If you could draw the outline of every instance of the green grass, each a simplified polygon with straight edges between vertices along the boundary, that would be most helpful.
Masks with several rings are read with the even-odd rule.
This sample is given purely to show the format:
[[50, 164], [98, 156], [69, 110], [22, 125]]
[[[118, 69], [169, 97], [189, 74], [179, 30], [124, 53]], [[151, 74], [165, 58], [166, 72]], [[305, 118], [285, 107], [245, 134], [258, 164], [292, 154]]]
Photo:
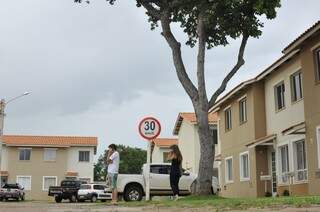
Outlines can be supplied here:
[[138, 202], [120, 202], [119, 204], [120, 206], [131, 207], [154, 206], [163, 207], [186, 207], [191, 208], [206, 207], [210, 207], [218, 209], [236, 209], [259, 208], [264, 208], [285, 206], [300, 207], [307, 207], [313, 205], [320, 205], [320, 196], [291, 197], [284, 197], [252, 198], [225, 198], [212, 196], [208, 197], [194, 196], [189, 196], [184, 198], [177, 201], [167, 200], [168, 199], [163, 200], [153, 201], [148, 202], [144, 201]]

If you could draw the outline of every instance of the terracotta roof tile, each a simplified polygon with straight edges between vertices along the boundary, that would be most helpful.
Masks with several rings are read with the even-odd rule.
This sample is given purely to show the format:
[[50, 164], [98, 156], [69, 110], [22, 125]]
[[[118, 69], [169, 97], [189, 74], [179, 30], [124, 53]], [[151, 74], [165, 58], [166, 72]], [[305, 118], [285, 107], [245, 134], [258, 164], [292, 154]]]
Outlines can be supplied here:
[[[196, 124], [197, 122], [196, 114], [191, 112], [183, 112], [179, 113], [177, 118], [173, 132], [174, 135], [178, 135], [179, 130], [183, 120], [187, 121], [193, 124]], [[210, 113], [208, 116], [210, 125], [211, 124], [216, 123], [218, 120], [218, 114], [216, 113]]]
[[98, 144], [97, 137], [86, 137], [64, 136], [40, 136], [18, 135], [3, 135], [2, 139], [4, 143], [5, 144], [9, 146], [97, 146]]
[[155, 145], [161, 147], [170, 147], [172, 145], [177, 145], [178, 143], [178, 139], [174, 138], [158, 138], [154, 140]]

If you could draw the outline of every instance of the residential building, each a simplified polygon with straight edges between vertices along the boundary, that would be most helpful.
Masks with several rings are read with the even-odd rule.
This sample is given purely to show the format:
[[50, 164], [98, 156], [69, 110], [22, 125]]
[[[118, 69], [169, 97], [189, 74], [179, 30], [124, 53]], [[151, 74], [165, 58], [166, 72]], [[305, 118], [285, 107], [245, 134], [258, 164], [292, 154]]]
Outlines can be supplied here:
[[38, 136], [6, 135], [2, 137], [3, 144], [2, 151], [1, 177], [5, 182], [21, 184], [25, 190], [27, 199], [42, 200], [48, 199], [48, 190], [49, 186], [54, 186], [59, 185], [61, 181], [67, 178], [72, 179], [79, 179], [91, 182], [93, 181], [94, 157], [98, 143], [96, 137], [77, 137], [55, 136]]
[[320, 122], [320, 103], [319, 72], [320, 22], [318, 22], [295, 40], [283, 51], [284, 55], [256, 77], [242, 83], [229, 92], [216, 103], [211, 111], [219, 113], [219, 134], [221, 142], [221, 174], [222, 196], [263, 196], [267, 193], [274, 195], [283, 195], [287, 193], [294, 195], [319, 194], [319, 180], [320, 176], [319, 167], [319, 146], [317, 142]]
[[154, 146], [152, 154], [152, 162], [157, 163], [164, 163], [169, 162], [168, 159], [168, 154], [170, 151], [170, 146], [179, 144], [178, 143], [178, 139], [174, 138], [157, 138], [152, 142], [154, 142]]
[[[197, 174], [199, 169], [200, 153], [200, 144], [198, 130], [197, 121], [195, 113], [179, 113], [177, 118], [173, 132], [173, 135], [178, 136], [178, 144], [182, 154], [183, 158], [183, 167], [193, 173]], [[216, 159], [214, 163], [214, 175], [219, 179], [219, 163], [220, 145], [218, 141], [217, 124], [217, 118], [218, 120], [217, 114], [211, 113], [213, 114], [209, 114], [209, 120], [210, 128], [212, 132], [215, 145], [215, 151]]]

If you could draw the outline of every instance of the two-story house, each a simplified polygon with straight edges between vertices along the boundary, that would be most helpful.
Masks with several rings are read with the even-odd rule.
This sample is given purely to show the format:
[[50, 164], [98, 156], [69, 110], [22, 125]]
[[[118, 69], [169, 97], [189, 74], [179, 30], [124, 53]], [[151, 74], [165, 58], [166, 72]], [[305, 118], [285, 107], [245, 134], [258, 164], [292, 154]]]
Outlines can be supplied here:
[[42, 200], [48, 199], [48, 187], [58, 185], [62, 180], [68, 178], [75, 178], [91, 182], [93, 181], [94, 157], [98, 143], [97, 138], [95, 137], [77, 137], [55, 136], [26, 136], [6, 135], [1, 138], [3, 143], [2, 150], [1, 173], [1, 177], [4, 182], [15, 183], [21, 184], [25, 190], [27, 199]]
[[170, 151], [170, 146], [179, 144], [178, 143], [178, 139], [176, 138], [157, 138], [153, 140], [154, 144], [154, 147], [152, 153], [152, 162], [155, 163], [164, 163], [169, 162], [168, 159], [168, 155]]
[[320, 149], [318, 145], [319, 109], [320, 96], [319, 87], [319, 45], [320, 39], [319, 35], [320, 23], [318, 22], [299, 37], [283, 51], [284, 55], [255, 78], [242, 83], [221, 98], [211, 110], [218, 113], [220, 118], [219, 129], [222, 157], [221, 171], [222, 179], [222, 196], [263, 196], [267, 194], [280, 195], [288, 194], [293, 195], [320, 194], [316, 186], [320, 175], [317, 148]]
[[[174, 126], [173, 135], [178, 136], [178, 144], [183, 157], [183, 162], [182, 166], [186, 169], [193, 173], [198, 173], [200, 157], [200, 144], [198, 130], [197, 121], [195, 113], [187, 113], [179, 113]], [[214, 163], [214, 176], [219, 177], [219, 163], [220, 163], [218, 158], [220, 153], [220, 145], [218, 141], [217, 124], [218, 117], [216, 113], [211, 113], [208, 118], [209, 118], [210, 129], [212, 130], [215, 146], [215, 151], [216, 159]]]

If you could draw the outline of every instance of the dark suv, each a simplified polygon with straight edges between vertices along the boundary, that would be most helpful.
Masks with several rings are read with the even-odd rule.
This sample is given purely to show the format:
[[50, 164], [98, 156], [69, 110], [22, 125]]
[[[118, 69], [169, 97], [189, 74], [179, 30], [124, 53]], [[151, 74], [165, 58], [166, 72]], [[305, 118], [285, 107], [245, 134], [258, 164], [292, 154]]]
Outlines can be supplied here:
[[77, 200], [77, 193], [79, 189], [82, 184], [86, 183], [87, 182], [76, 180], [63, 180], [60, 186], [50, 186], [49, 188], [48, 195], [50, 196], [54, 196], [56, 202], [59, 203], [64, 199], [69, 199], [70, 202], [76, 202]]
[[20, 200], [24, 200], [25, 199], [25, 195], [24, 188], [22, 186], [17, 183], [15, 184], [5, 184], [0, 190], [0, 199], [1, 201], [5, 199], [6, 200], [10, 199], [14, 199], [18, 201]]

